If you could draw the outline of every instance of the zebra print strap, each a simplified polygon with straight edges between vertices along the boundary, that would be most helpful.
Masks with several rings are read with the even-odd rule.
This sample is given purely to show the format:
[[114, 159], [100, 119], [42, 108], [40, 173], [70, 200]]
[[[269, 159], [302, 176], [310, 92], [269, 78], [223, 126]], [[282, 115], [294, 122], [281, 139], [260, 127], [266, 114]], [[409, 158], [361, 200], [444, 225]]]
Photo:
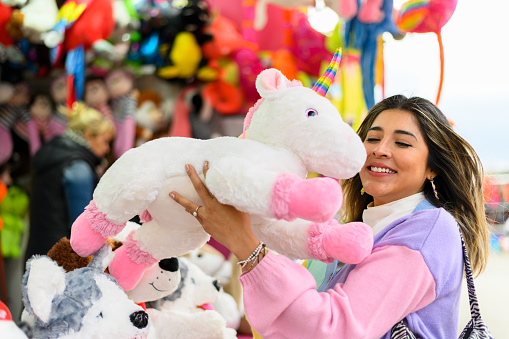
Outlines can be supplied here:
[[[476, 339], [494, 339], [481, 317], [480, 311], [475, 290], [473, 276], [467, 251], [461, 231], [459, 231], [463, 249], [463, 255], [469, 300], [470, 307], [471, 319], [463, 330], [459, 336], [459, 339], [469, 339], [467, 338]], [[391, 328], [391, 339], [418, 339], [408, 328], [404, 323], [403, 319]]]
[[476, 295], [473, 276], [467, 251], [461, 231], [460, 234], [463, 250], [463, 254], [465, 269], [466, 278], [470, 308], [471, 318], [480, 318], [480, 312], [478, 304], [477, 296]]

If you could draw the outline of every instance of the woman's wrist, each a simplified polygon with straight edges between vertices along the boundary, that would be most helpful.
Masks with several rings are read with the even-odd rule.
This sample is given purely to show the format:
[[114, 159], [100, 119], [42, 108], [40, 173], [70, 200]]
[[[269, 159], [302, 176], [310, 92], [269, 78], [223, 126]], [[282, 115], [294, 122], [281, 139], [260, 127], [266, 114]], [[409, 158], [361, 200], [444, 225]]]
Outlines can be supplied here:
[[254, 269], [260, 262], [264, 257], [266, 254], [266, 248], [267, 247], [263, 246], [262, 250], [258, 253], [256, 255], [253, 259], [253, 260], [249, 262], [243, 267], [242, 268], [242, 273], [247, 273]]

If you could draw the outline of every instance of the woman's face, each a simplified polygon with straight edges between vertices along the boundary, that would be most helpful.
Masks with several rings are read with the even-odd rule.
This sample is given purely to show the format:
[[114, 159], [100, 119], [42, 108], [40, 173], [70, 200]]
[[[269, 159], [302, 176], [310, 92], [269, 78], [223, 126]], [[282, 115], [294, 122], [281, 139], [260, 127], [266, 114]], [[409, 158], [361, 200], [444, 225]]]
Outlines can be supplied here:
[[113, 135], [111, 132], [101, 133], [103, 134], [92, 135], [85, 131], [84, 135], [90, 146], [93, 153], [97, 156], [101, 158], [105, 157], [108, 152], [109, 152], [110, 148], [110, 143], [113, 139]]
[[373, 197], [375, 206], [385, 204], [421, 192], [426, 179], [434, 175], [427, 165], [428, 153], [429, 151], [419, 127], [417, 120], [411, 112], [395, 109], [390, 109], [384, 111], [377, 116], [368, 132], [364, 142], [367, 153], [366, 163], [359, 173], [365, 192]]

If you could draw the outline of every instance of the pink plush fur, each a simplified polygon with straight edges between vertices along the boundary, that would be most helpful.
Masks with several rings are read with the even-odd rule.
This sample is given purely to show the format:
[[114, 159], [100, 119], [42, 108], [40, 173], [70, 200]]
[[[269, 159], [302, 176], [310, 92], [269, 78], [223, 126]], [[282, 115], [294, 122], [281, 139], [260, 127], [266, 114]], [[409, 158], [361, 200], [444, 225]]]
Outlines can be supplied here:
[[70, 241], [73, 249], [76, 253], [83, 257], [89, 256], [96, 252], [106, 241], [108, 237], [118, 234], [123, 229], [124, 225], [116, 225], [107, 220], [104, 214], [98, 210], [93, 200], [85, 209], [85, 211], [75, 221], [71, 230], [71, 237]]
[[341, 206], [342, 200], [341, 188], [338, 182], [334, 179], [322, 177], [306, 180], [302, 179], [294, 174], [282, 173], [279, 174], [273, 187], [271, 199], [271, 210], [276, 218], [291, 221], [298, 217], [310, 220], [317, 220], [320, 222], [325, 222], [335, 215]]
[[289, 205], [290, 193], [289, 193], [291, 185], [295, 182], [301, 181], [301, 178], [294, 174], [284, 173], [279, 174], [273, 187], [271, 199], [271, 210], [274, 215], [276, 219], [282, 219], [290, 221], [296, 218], [290, 216]]
[[308, 232], [308, 245], [307, 243], [308, 250], [314, 259], [318, 260], [323, 262], [330, 263], [334, 261], [334, 259], [327, 255], [324, 249], [323, 242], [323, 236], [326, 229], [339, 224], [336, 220], [329, 220], [323, 223], [315, 223], [310, 225]]
[[93, 199], [85, 209], [87, 212], [87, 218], [91, 225], [92, 229], [100, 234], [105, 238], [116, 235], [124, 228], [125, 224], [119, 225], [113, 223], [109, 221], [106, 217], [97, 207]]
[[311, 225], [308, 231], [309, 238], [307, 247], [311, 255], [317, 260], [329, 263], [336, 259], [343, 263], [352, 264], [357, 264], [364, 260], [371, 252], [373, 245], [372, 229], [366, 224], [359, 222], [354, 222], [341, 225], [335, 220], [329, 220], [324, 223], [316, 223]]
[[109, 266], [109, 272], [117, 281], [120, 286], [126, 291], [133, 289], [138, 284], [147, 268], [148, 268], [155, 264], [158, 260], [147, 252], [142, 250], [136, 240], [134, 240], [132, 236], [133, 232], [131, 232], [122, 246], [115, 251], [115, 255]]

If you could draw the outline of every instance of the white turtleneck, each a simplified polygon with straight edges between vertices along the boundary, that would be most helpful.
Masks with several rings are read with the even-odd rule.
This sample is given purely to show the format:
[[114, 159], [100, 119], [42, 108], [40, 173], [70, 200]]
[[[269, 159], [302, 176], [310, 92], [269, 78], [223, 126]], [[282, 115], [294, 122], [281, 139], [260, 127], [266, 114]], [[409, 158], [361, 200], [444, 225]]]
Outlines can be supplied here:
[[362, 216], [363, 222], [372, 227], [374, 236], [395, 220], [413, 212], [419, 203], [420, 203], [425, 199], [423, 191], [418, 193], [383, 205], [373, 206], [373, 202], [368, 205], [364, 211]]

